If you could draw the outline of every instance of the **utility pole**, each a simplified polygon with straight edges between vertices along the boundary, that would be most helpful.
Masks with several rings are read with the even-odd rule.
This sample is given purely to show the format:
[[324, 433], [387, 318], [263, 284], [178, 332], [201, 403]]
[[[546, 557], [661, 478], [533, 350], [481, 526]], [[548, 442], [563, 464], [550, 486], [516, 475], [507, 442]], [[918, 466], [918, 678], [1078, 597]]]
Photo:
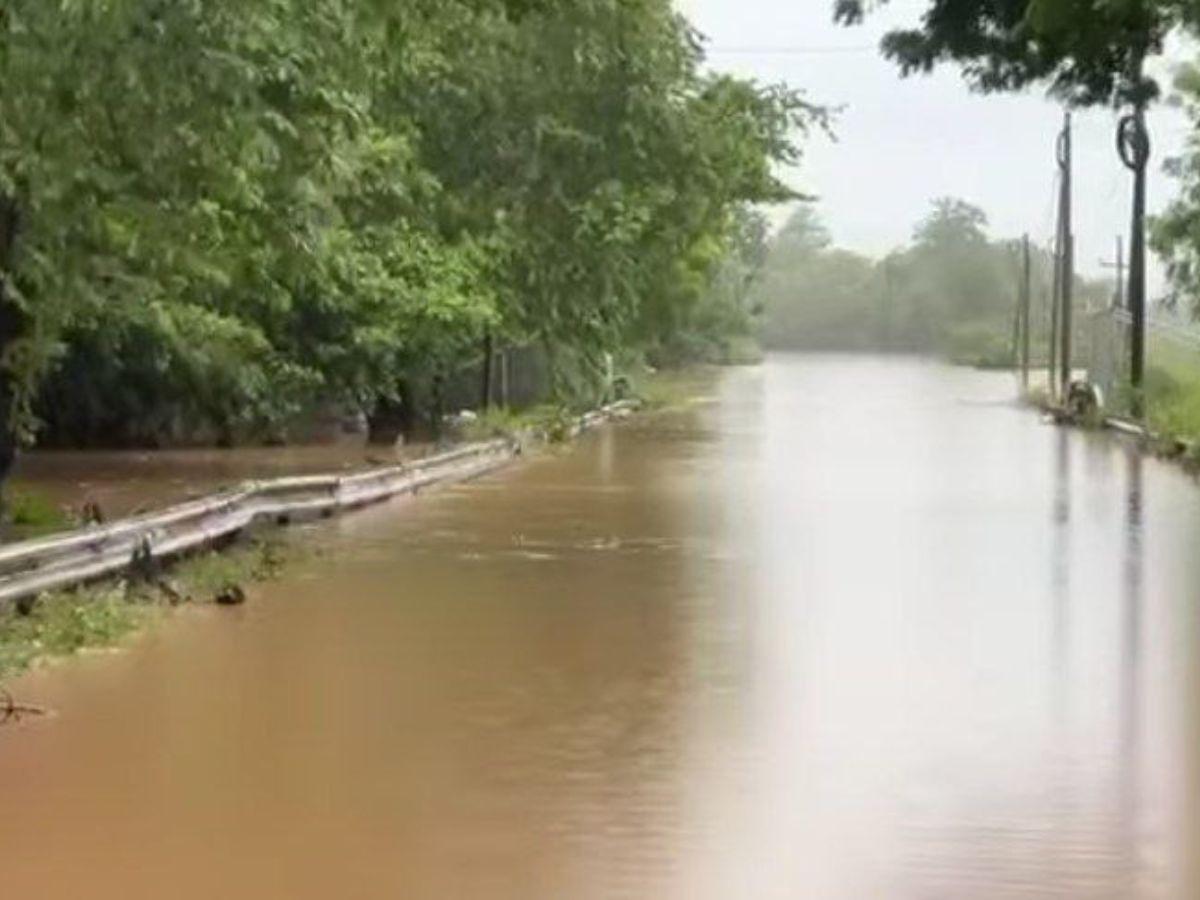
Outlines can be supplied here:
[[883, 324], [883, 350], [890, 352], [892, 348], [892, 317], [894, 305], [894, 290], [892, 260], [891, 255], [885, 257], [883, 264], [884, 274]]
[[1133, 172], [1134, 178], [1130, 243], [1128, 302], [1132, 323], [1130, 347], [1130, 377], [1133, 390], [1133, 416], [1142, 416], [1143, 404], [1141, 394], [1145, 364], [1146, 289], [1145, 262], [1145, 243], [1146, 170], [1150, 155], [1150, 140], [1145, 124], [1145, 102], [1137, 101], [1133, 113], [1122, 118], [1118, 128], [1118, 151], [1125, 166]]
[[1026, 233], [1022, 239], [1022, 270], [1019, 297], [1020, 306], [1019, 319], [1019, 356], [1022, 390], [1027, 393], [1029, 386], [1029, 377], [1031, 330], [1030, 318], [1032, 285], [1031, 280], [1031, 261], [1029, 237]]
[[485, 333], [483, 343], [482, 379], [481, 390], [481, 411], [486, 412], [490, 409], [493, 391], [492, 387], [493, 363], [494, 358], [493, 335], [490, 327]]
[[500, 398], [501, 406], [506, 409], [510, 406], [509, 392], [510, 376], [510, 349], [506, 347], [499, 353], [500, 363]]
[[1022, 325], [1022, 309], [1020, 285], [1018, 284], [1015, 296], [1016, 301], [1013, 310], [1011, 341], [1009, 347], [1011, 354], [1011, 362], [1014, 370], [1019, 372], [1020, 366], [1021, 333]]
[[1098, 264], [1104, 269], [1116, 269], [1116, 279], [1113, 306], [1118, 309], [1125, 308], [1125, 269], [1123, 239], [1119, 234], [1116, 238], [1116, 254], [1114, 262], [1101, 259]]
[[1058, 141], [1057, 154], [1061, 177], [1060, 185], [1059, 221], [1061, 262], [1060, 269], [1061, 331], [1060, 335], [1061, 345], [1059, 357], [1061, 394], [1063, 400], [1067, 397], [1071, 381], [1072, 369], [1072, 299], [1074, 275], [1074, 238], [1072, 224], [1072, 139], [1071, 114], [1069, 110], [1064, 115], [1064, 125]]
[[1047, 382], [1048, 395], [1052, 400], [1057, 398], [1058, 370], [1057, 364], [1059, 343], [1060, 296], [1062, 282], [1061, 273], [1062, 265], [1061, 228], [1056, 235], [1053, 248], [1053, 276], [1051, 285], [1049, 343]]

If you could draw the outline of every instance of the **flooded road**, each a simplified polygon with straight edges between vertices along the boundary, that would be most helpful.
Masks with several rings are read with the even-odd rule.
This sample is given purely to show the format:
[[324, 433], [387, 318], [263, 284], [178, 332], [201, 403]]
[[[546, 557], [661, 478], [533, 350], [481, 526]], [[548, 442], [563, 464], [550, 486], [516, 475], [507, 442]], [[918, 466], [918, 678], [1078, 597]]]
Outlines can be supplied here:
[[598, 431], [567, 451], [530, 460], [483, 480], [312, 528], [306, 536], [328, 548], [237, 610], [188, 610], [120, 655], [91, 657], [25, 677], [13, 692], [58, 709], [58, 717], [0, 731], [0, 894], [17, 898], [822, 898], [1196, 897], [1200, 765], [1200, 494], [1188, 478], [1107, 438], [1059, 429], [1012, 405], [1012, 377], [911, 361], [845, 357], [774, 357], [761, 369], [724, 372], [705, 403]]
[[370, 446], [362, 435], [344, 435], [328, 443], [283, 447], [241, 447], [234, 449], [174, 449], [147, 451], [113, 450], [64, 451], [40, 450], [21, 454], [13, 474], [12, 489], [17, 492], [31, 492], [62, 508], [77, 511], [86, 502], [96, 503], [109, 519], [157, 509], [239, 485], [244, 481], [313, 474], [349, 473], [427, 456], [437, 449], [429, 443], [393, 448]]

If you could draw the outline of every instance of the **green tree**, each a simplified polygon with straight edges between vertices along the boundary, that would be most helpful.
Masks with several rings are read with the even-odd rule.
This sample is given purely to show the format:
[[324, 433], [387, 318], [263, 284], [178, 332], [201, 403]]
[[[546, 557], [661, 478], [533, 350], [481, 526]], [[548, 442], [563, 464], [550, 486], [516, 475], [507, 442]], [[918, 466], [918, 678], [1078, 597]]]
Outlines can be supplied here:
[[[1175, 28], [1194, 29], [1200, 19], [1200, 7], [1192, 0], [929, 0], [918, 27], [893, 31], [883, 38], [883, 53], [897, 62], [902, 73], [927, 72], [942, 61], [959, 64], [971, 86], [986, 92], [1016, 90], [1035, 83], [1048, 85], [1051, 92], [1073, 106], [1106, 105], [1131, 107], [1131, 113], [1120, 121], [1118, 144], [1123, 162], [1134, 172], [1129, 298], [1134, 324], [1131, 342], [1131, 379], [1134, 389], [1140, 389], [1144, 364], [1146, 170], [1151, 148], [1145, 121], [1146, 108], [1159, 96], [1159, 84], [1147, 73], [1146, 60], [1161, 53], [1167, 36]], [[834, 0], [835, 18], [848, 23], [860, 21], [871, 0]]]
[[[903, 73], [927, 72], [940, 62], [960, 63], [970, 84], [983, 91], [1013, 91], [1035, 83], [1047, 83], [1054, 93], [1076, 105], [1110, 104], [1143, 106], [1158, 94], [1157, 83], [1145, 74], [1145, 59], [1161, 52], [1166, 35], [1177, 25], [1195, 23], [1197, 8], [1190, 0], [990, 0], [930, 0], [918, 28], [894, 30], [884, 37], [883, 53], [898, 63]], [[835, 0], [835, 18], [846, 23], [860, 22], [871, 4], [865, 0]]]
[[931, 213], [916, 226], [911, 247], [892, 264], [901, 306], [908, 318], [907, 329], [913, 340], [922, 346], [935, 347], [962, 359], [982, 348], [1001, 347], [1007, 336], [1013, 297], [1009, 247], [991, 242], [986, 234], [987, 216], [981, 209], [956, 198], [935, 199]]
[[40, 404], [51, 427], [78, 441], [123, 440], [142, 442], [198, 425], [223, 439], [280, 422], [314, 396], [359, 401], [395, 389], [391, 370], [430, 349], [430, 322], [454, 333], [489, 316], [486, 291], [464, 303], [462, 289], [479, 254], [467, 246], [452, 246], [431, 230], [423, 213], [438, 185], [413, 162], [412, 124], [391, 113], [385, 101], [410, 53], [393, 15], [354, 3], [169, 3], [129, 0], [121, 4], [81, 4], [59, 17], [34, 3], [10, 45], [11, 85], [28, 85], [7, 93], [6, 169], [21, 175], [21, 206], [31, 213], [21, 278], [38, 301], [35, 347], [46, 348], [20, 368], [33, 386], [56, 356], [62, 358]]
[[436, 406], [441, 384], [478, 359], [485, 339], [540, 344], [560, 362], [563, 390], [584, 389], [606, 351], [657, 349], [684, 332], [702, 335], [705, 348], [749, 328], [745, 294], [761, 247], [762, 227], [748, 207], [791, 196], [773, 172], [798, 158], [795, 134], [822, 121], [823, 112], [792, 91], [703, 72], [697, 36], [667, 0], [418, 0], [402, 4], [348, 0], [77, 0], [62, 4], [14, 0], [0, 12], [0, 439], [0, 477], [20, 436], [89, 444], [286, 437], [288, 422], [307, 409], [328, 404], [397, 416], [407, 426]]
[[883, 296], [875, 262], [863, 256], [832, 246], [830, 235], [812, 204], [800, 204], [771, 242], [763, 272], [754, 287], [751, 302], [763, 308], [762, 341], [771, 349], [860, 350], [885, 347]]
[[[808, 127], [821, 113], [793, 92], [700, 73], [699, 45], [690, 27], [665, 0], [574, 0], [523, 8], [518, 19], [486, 6], [471, 19], [445, 23], [446, 58], [462, 60], [435, 84], [411, 86], [425, 141], [425, 161], [448, 188], [445, 221], [452, 230], [490, 238], [506, 248], [507, 265], [499, 279], [504, 334], [511, 340], [532, 340], [548, 348], [561, 374], [597, 372], [599, 354], [634, 340], [649, 343], [679, 327], [738, 236], [737, 210], [743, 203], [779, 201], [790, 194], [773, 176], [773, 165], [796, 160], [792, 129]], [[473, 122], [473, 138], [463, 141], [461, 122]]]
[[957, 198], [942, 198], [933, 202], [931, 211], [914, 229], [911, 243], [877, 261], [833, 246], [816, 212], [809, 206], [800, 207], [774, 240], [756, 298], [766, 306], [765, 339], [771, 346], [785, 348], [854, 350], [877, 349], [941, 354], [964, 361], [1002, 361], [1010, 334], [1015, 272], [1011, 245], [990, 240], [986, 232], [987, 219], [982, 210]]
[[1153, 223], [1151, 231], [1152, 244], [1167, 262], [1169, 275], [1174, 289], [1173, 303], [1182, 299], [1194, 315], [1200, 315], [1200, 68], [1194, 64], [1182, 68], [1177, 75], [1175, 87], [1182, 107], [1192, 124], [1192, 130], [1183, 153], [1168, 164], [1168, 172], [1180, 183], [1180, 193]]

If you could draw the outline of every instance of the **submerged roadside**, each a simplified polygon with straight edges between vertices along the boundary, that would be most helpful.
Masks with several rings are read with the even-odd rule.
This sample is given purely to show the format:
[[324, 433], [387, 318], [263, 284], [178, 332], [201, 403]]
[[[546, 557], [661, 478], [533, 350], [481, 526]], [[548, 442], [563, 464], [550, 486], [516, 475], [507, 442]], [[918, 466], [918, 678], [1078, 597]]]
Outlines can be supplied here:
[[[642, 386], [637, 399], [621, 401], [578, 416], [542, 407], [523, 414], [496, 412], [462, 424], [462, 446], [443, 455], [450, 460], [472, 452], [472, 447], [508, 446], [482, 465], [438, 468], [437, 455], [415, 464], [429, 469], [418, 485], [411, 481], [412, 464], [378, 468], [350, 476], [325, 476], [339, 483], [372, 479], [372, 471], [385, 480], [371, 496], [340, 504], [327, 501], [311, 510], [283, 511], [274, 507], [224, 531], [212, 528], [212, 520], [195, 522], [195, 541], [176, 553], [151, 554], [144, 565], [137, 564], [138, 549], [120, 556], [120, 565], [102, 576], [86, 575], [87, 556], [104, 551], [100, 540], [89, 541], [87, 552], [63, 559], [33, 560], [28, 570], [14, 570], [18, 577], [45, 577], [47, 570], [79, 571], [78, 583], [35, 593], [9, 590], [9, 603], [0, 598], [0, 693], [5, 681], [34, 666], [83, 651], [113, 647], [146, 628], [178, 606], [197, 604], [237, 605], [253, 594], [254, 586], [275, 578], [295, 556], [320, 553], [311, 540], [287, 535], [276, 526], [307, 518], [322, 517], [425, 487], [472, 478], [528, 452], [567, 441], [595, 425], [632, 414], [636, 410], [652, 411], [683, 404], [711, 382], [711, 370], [698, 368], [658, 375]], [[213, 504], [223, 516], [232, 512], [220, 495], [172, 509]], [[95, 537], [120, 532], [131, 520], [95, 529]], [[120, 555], [132, 538], [127, 535], [107, 552]], [[3, 547], [8, 556], [21, 556], [21, 544]], [[56, 536], [23, 544], [53, 546]], [[176, 533], [163, 543], [187, 544]], [[13, 581], [0, 571], [0, 588]], [[0, 722], [6, 719], [5, 704], [0, 702]], [[313, 476], [283, 481], [313, 482]]]
[[[1051, 397], [1046, 390], [1025, 390], [1020, 397], [1021, 401], [1050, 419], [1057, 425], [1088, 430], [1104, 430], [1136, 445], [1140, 451], [1161, 460], [1173, 463], [1194, 478], [1200, 478], [1200, 420], [1179, 419], [1171, 413], [1174, 400], [1148, 395], [1144, 401], [1145, 414], [1141, 417], [1115, 412], [1098, 403], [1094, 394], [1086, 391], [1086, 382], [1079, 382], [1085, 389], [1063, 401]], [[1193, 399], [1200, 400], [1200, 393]]]

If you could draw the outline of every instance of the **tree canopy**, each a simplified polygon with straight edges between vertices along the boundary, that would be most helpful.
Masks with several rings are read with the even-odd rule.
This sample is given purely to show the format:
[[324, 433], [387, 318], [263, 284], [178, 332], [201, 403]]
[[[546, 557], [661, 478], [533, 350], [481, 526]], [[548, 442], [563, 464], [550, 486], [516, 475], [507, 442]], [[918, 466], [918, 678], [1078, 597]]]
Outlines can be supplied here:
[[[938, 354], [964, 363], [1010, 364], [1019, 268], [1017, 242], [991, 237], [985, 211], [961, 199], [948, 197], [934, 200], [928, 213], [915, 225], [910, 242], [877, 260], [835, 246], [812, 205], [801, 206], [771, 243], [765, 267], [751, 298], [765, 307], [763, 339], [770, 347], [831, 350], [881, 350]], [[1044, 347], [1048, 328], [1047, 296], [1053, 265], [1049, 252], [1034, 249], [1032, 267], [1037, 303], [1035, 345]], [[1082, 305], [1107, 306], [1108, 287], [1076, 279], [1076, 291]]]
[[1194, 64], [1181, 69], [1176, 78], [1176, 91], [1183, 110], [1191, 122], [1192, 129], [1183, 152], [1168, 163], [1168, 172], [1178, 180], [1180, 192], [1153, 222], [1151, 230], [1151, 244], [1165, 260], [1174, 292], [1173, 302], [1182, 301], [1194, 315], [1200, 315], [1200, 68]]
[[[1158, 85], [1143, 69], [1144, 60], [1161, 52], [1166, 35], [1177, 25], [1195, 23], [1198, 12], [1193, 0], [929, 0], [918, 27], [892, 31], [883, 38], [883, 53], [898, 64], [903, 74], [927, 72], [943, 61], [960, 64], [973, 87], [986, 92], [1018, 90], [1034, 83], [1046, 83], [1055, 94], [1076, 105], [1144, 104], [1158, 95]], [[835, 0], [834, 15], [840, 23], [859, 23], [873, 4], [870, 0]]]
[[365, 410], [406, 397], [476, 358], [484, 336], [548, 348], [560, 369], [590, 371], [603, 351], [658, 346], [681, 329], [732, 325], [705, 304], [736, 304], [723, 277], [746, 250], [747, 206], [789, 198], [774, 169], [799, 157], [794, 139], [824, 116], [795, 91], [704, 72], [698, 37], [667, 0], [418, 0], [401, 4], [354, 0], [76, 0], [68, 4], [13, 0], [0, 14], [0, 415], [4, 432], [82, 443], [241, 438], [278, 431], [299, 411], [325, 402]]

